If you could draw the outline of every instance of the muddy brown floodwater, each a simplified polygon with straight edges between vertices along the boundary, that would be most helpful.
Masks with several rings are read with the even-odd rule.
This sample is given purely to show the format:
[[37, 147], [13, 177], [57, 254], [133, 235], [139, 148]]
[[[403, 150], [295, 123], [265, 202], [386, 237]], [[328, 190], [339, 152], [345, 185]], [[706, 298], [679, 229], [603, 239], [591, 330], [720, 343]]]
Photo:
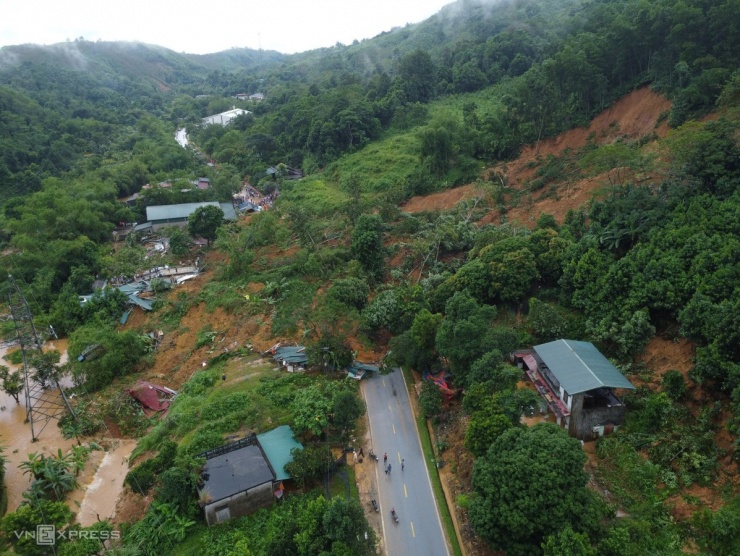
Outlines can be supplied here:
[[[64, 454], [77, 444], [75, 439], [65, 440], [56, 421], [50, 421], [38, 435], [38, 442], [32, 442], [31, 427], [25, 422], [26, 416], [25, 400], [21, 392], [19, 404], [10, 396], [0, 390], [0, 445], [4, 447], [5, 463], [5, 483], [8, 499], [8, 512], [14, 511], [23, 500], [22, 494], [30, 485], [32, 478], [17, 466], [28, 459], [28, 455], [34, 452], [55, 456], [60, 448]], [[93, 452], [83, 472], [78, 478], [80, 487], [69, 495], [68, 504], [77, 517], [77, 521], [84, 526], [90, 525], [99, 519], [109, 519], [114, 516], [116, 503], [121, 493], [124, 479], [128, 470], [128, 458], [137, 443], [133, 440], [115, 440], [104, 438], [80, 439], [83, 443], [89, 440], [94, 440], [106, 448], [106, 452]], [[62, 353], [61, 364], [67, 361], [66, 341], [55, 341], [46, 343], [44, 350], [56, 349]], [[18, 368], [2, 358], [14, 348], [3, 345], [0, 349], [0, 363], [12, 369]], [[70, 386], [69, 379], [61, 381], [64, 387]]]

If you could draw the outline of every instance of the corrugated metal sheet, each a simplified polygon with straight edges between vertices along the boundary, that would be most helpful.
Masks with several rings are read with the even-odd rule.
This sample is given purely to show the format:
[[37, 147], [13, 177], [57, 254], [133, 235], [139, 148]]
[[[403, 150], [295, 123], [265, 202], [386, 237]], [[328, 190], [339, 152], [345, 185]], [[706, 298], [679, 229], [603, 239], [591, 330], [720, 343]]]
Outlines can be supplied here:
[[294, 448], [303, 449], [303, 446], [294, 439], [293, 432], [290, 426], [284, 425], [265, 433], [258, 434], [257, 438], [276, 475], [276, 480], [285, 480], [291, 478], [289, 474], [284, 470], [285, 465], [293, 461], [291, 450]]
[[236, 214], [233, 206], [229, 203], [220, 203], [214, 201], [210, 202], [188, 203], [169, 205], [164, 205], [150, 206], [146, 208], [147, 221], [162, 221], [187, 219], [189, 215], [199, 208], [207, 206], [216, 206], [222, 209], [226, 220], [236, 220]]
[[636, 388], [619, 371], [615, 366], [604, 357], [592, 343], [587, 342], [562, 339], [533, 347], [536, 353], [557, 379], [562, 387], [571, 395], [585, 392], [603, 387], [629, 389]]

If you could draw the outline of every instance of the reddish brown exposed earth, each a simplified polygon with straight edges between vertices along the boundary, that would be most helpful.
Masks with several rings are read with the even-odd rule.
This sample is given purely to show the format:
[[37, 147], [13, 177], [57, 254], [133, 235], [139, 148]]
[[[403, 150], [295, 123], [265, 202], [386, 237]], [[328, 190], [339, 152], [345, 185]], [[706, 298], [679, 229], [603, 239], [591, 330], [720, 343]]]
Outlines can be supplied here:
[[[502, 180], [509, 189], [522, 190], [533, 177], [541, 161], [546, 159], [548, 155], [560, 156], [568, 149], [573, 152], [584, 147], [589, 140], [601, 144], [608, 144], [620, 140], [634, 141], [653, 134], [657, 137], [665, 137], [668, 131], [665, 115], [670, 108], [670, 101], [646, 86], [630, 93], [593, 119], [588, 127], [573, 129], [554, 137], [523, 148], [516, 160], [489, 168], [486, 172], [494, 183]], [[568, 210], [585, 206], [593, 197], [596, 191], [612, 182], [617, 170], [601, 175], [569, 181], [566, 176], [562, 176], [562, 182], [558, 184], [556, 196], [548, 191], [538, 192], [532, 202], [509, 208], [506, 216], [507, 220], [532, 228], [540, 214], [547, 213], [553, 215], [561, 223]], [[474, 184], [470, 184], [429, 195], [413, 197], [402, 208], [408, 213], [449, 210], [462, 201], [479, 196], [485, 196], [485, 192]], [[500, 222], [501, 216], [499, 210], [492, 210], [480, 223]], [[622, 182], [628, 175], [618, 176]]]

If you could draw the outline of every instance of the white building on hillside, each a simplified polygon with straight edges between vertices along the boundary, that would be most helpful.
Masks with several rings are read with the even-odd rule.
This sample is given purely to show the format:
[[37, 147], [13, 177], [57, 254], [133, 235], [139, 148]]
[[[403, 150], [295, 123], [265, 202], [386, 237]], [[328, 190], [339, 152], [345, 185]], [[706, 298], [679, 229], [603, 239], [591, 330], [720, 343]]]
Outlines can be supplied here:
[[250, 113], [249, 111], [242, 109], [237, 108], [233, 108], [233, 109], [222, 113], [213, 115], [203, 118], [202, 123], [203, 125], [218, 124], [224, 126], [231, 122], [235, 118], [240, 115]]

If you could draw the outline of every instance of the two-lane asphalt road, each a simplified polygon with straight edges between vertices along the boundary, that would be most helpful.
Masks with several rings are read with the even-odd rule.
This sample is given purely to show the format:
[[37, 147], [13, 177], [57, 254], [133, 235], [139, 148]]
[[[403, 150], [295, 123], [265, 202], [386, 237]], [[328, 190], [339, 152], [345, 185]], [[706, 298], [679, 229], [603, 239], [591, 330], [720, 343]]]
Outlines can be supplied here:
[[[386, 552], [387, 556], [450, 556], [434, 497], [418, 434], [410, 407], [408, 392], [400, 369], [395, 369], [392, 373], [363, 381], [363, 391], [366, 401], [374, 452], [380, 457], [376, 467], [376, 482], [374, 491], [377, 495], [382, 518]], [[388, 456], [387, 463], [391, 465], [391, 474], [385, 473], [384, 454]], [[400, 522], [395, 524], [390, 514], [394, 506]], [[402, 458], [405, 466], [402, 471]]]

